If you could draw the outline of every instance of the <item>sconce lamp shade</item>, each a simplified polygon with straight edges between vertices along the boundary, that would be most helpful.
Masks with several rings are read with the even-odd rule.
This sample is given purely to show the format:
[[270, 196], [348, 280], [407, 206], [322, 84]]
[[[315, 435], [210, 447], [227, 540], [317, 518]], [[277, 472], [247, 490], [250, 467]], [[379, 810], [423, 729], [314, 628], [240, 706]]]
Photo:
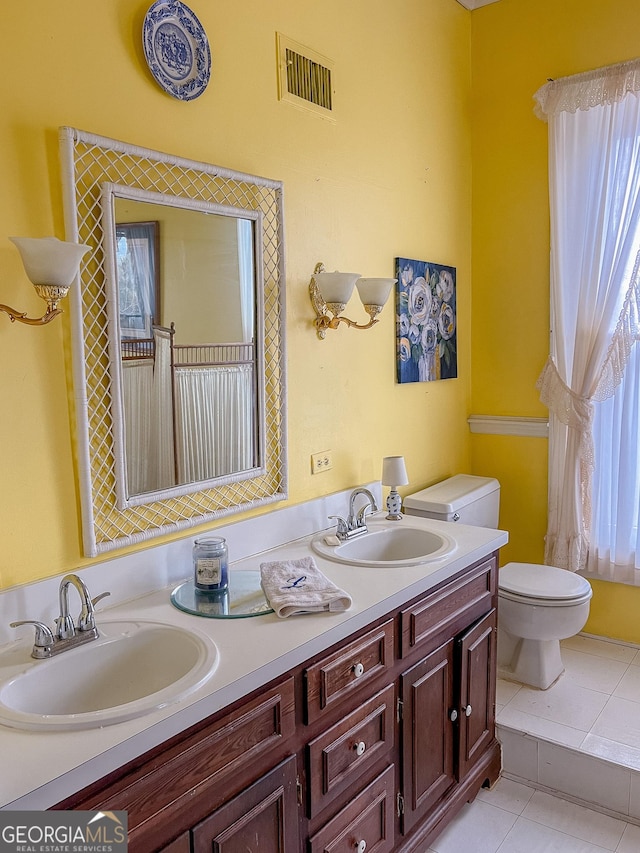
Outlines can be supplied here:
[[403, 456], [391, 456], [383, 458], [382, 481], [383, 485], [392, 487], [409, 484], [409, 481]]
[[91, 248], [85, 245], [62, 241], [55, 237], [39, 238], [12, 237], [8, 238], [16, 245], [20, 253], [26, 273], [32, 284], [59, 287], [69, 287], [78, 271], [81, 258]]
[[382, 308], [388, 300], [391, 290], [397, 279], [385, 278], [360, 278], [356, 284], [361, 302], [365, 305], [375, 305]]
[[356, 281], [360, 278], [360, 273], [343, 273], [336, 271], [331, 273], [325, 272], [315, 273], [314, 277], [318, 288], [322, 297], [326, 303], [336, 303], [345, 305], [351, 297]]

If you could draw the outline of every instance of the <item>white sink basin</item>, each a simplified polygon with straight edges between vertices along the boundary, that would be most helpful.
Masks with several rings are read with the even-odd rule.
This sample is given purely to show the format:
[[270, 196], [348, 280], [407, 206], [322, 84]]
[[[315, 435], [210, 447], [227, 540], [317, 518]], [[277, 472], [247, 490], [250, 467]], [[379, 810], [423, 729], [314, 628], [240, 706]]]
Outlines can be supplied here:
[[18, 669], [11, 666], [12, 674], [0, 682], [0, 723], [16, 728], [35, 730], [69, 730], [99, 727], [128, 720], [181, 700], [206, 682], [214, 674], [218, 660], [217, 647], [206, 636], [163, 623], [139, 621], [98, 622], [100, 638], [46, 660], [32, 661]]
[[397, 567], [410, 566], [433, 561], [449, 555], [455, 550], [455, 542], [447, 535], [420, 527], [397, 522], [389, 522], [385, 524], [368, 523], [368, 532], [352, 540], [336, 545], [326, 544], [326, 534], [316, 537], [311, 543], [314, 551], [327, 559], [346, 564], [376, 567]]

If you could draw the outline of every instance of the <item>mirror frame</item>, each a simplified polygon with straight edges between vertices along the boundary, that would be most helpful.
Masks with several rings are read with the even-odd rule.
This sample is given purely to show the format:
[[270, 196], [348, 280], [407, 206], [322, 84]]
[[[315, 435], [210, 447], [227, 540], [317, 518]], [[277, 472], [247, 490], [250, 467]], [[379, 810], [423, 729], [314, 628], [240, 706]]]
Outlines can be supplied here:
[[[288, 498], [287, 475], [284, 231], [282, 183], [159, 152], [63, 126], [59, 133], [66, 238], [92, 247], [81, 263], [78, 285], [71, 290], [75, 410], [84, 551], [90, 557]], [[257, 368], [261, 375], [262, 413], [259, 429], [263, 450], [262, 467], [235, 476], [149, 495], [150, 501], [119, 503], [117, 433], [121, 427], [118, 380], [114, 378], [109, 341], [111, 321], [107, 288], [108, 256], [102, 198], [110, 183], [129, 192], [164, 196], [178, 205], [232, 212], [256, 221], [256, 246], [262, 250], [256, 258], [256, 285], [261, 287], [261, 301], [257, 300], [258, 333], [263, 345]]]

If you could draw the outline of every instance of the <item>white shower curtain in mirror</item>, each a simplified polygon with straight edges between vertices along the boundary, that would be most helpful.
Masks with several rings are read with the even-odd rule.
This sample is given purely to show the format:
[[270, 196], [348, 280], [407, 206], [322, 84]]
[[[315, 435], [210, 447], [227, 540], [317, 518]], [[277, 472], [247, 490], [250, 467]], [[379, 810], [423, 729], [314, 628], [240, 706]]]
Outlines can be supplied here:
[[536, 94], [538, 114], [549, 122], [549, 174], [551, 226], [551, 353], [538, 381], [542, 401], [550, 408], [549, 501], [545, 562], [575, 571], [586, 568], [590, 544], [592, 479], [594, 463], [593, 421], [595, 404], [612, 396], [619, 385], [638, 334], [640, 296], [636, 263], [640, 214], [640, 60], [549, 83]]
[[170, 350], [170, 331], [165, 329], [154, 329], [154, 358], [123, 361], [123, 398], [127, 479], [127, 491], [130, 496], [167, 488], [175, 483], [175, 478]]
[[253, 365], [234, 365], [227, 367], [175, 367], [177, 457], [179, 481], [185, 483], [205, 480], [235, 472], [245, 471], [254, 467], [253, 446], [254, 425], [253, 370]]

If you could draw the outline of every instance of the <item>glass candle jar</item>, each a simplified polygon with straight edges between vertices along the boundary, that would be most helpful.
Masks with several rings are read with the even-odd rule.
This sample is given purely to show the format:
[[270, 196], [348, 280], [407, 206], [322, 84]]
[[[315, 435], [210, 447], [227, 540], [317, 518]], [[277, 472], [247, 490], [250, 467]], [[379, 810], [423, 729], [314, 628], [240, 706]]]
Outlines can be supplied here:
[[194, 582], [196, 591], [205, 592], [215, 592], [226, 589], [228, 585], [228, 551], [226, 540], [221, 537], [208, 537], [194, 540], [193, 550]]

